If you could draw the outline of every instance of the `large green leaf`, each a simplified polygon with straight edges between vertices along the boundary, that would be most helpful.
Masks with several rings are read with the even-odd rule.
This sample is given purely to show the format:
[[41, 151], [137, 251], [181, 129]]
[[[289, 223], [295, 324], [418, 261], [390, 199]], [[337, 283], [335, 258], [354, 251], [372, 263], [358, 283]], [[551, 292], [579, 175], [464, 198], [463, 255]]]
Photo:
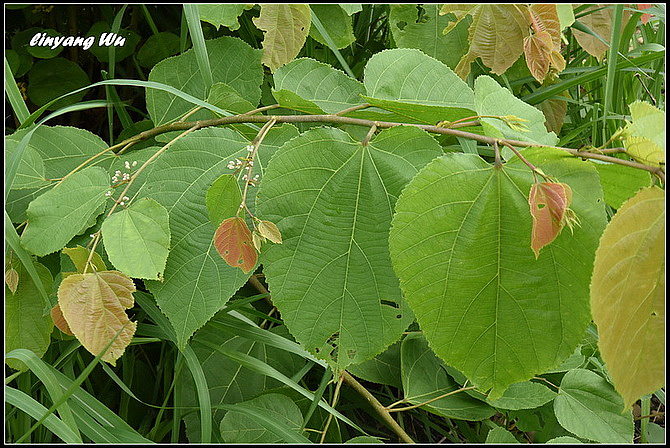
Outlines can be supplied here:
[[591, 371], [583, 369], [575, 369], [566, 373], [561, 382], [559, 393], [554, 402], [555, 414], [559, 422], [564, 428], [578, 436], [603, 443], [633, 443], [633, 433], [634, 427], [631, 411], [626, 411], [622, 415], [623, 401], [608, 382], [597, 374]]
[[29, 222], [21, 237], [21, 242], [24, 248], [36, 255], [43, 256], [61, 249], [76, 235], [85, 229], [88, 223], [104, 210], [104, 204], [107, 198], [104, 193], [108, 190], [110, 180], [107, 172], [99, 167], [88, 167], [74, 174], [52, 189], [32, 201], [28, 207], [27, 214]]
[[[50, 127], [42, 124], [32, 135], [23, 157], [13, 185], [5, 206], [13, 222], [20, 222], [26, 219], [25, 212], [29, 202], [52, 187], [56, 183], [46, 181], [38, 186], [38, 181], [36, 171], [43, 174], [43, 179], [57, 179], [66, 175], [72, 170], [93, 155], [105, 149], [107, 145], [100, 137], [86, 130], [71, 127], [59, 126]], [[6, 154], [7, 159], [11, 155], [28, 130], [21, 130], [5, 138]], [[30, 158], [33, 151], [37, 152], [41, 160], [43, 171], [39, 169], [39, 163], [35, 160], [29, 164], [34, 168], [23, 166], [25, 160]], [[93, 161], [92, 164], [106, 164], [115, 157], [106, 154]], [[26, 181], [36, 188], [27, 188]], [[26, 188], [16, 192], [16, 188]]]
[[365, 68], [364, 84], [367, 92], [366, 101], [373, 105], [396, 113], [411, 121], [434, 125], [443, 120], [451, 121], [475, 115], [474, 110], [475, 101], [473, 93], [466, 83], [456, 76], [451, 69], [439, 61], [415, 49], [392, 49], [380, 52], [371, 57]]
[[[419, 334], [410, 334], [403, 340], [401, 350], [401, 361], [403, 392], [406, 400], [413, 404], [420, 404], [461, 388], [459, 384], [448, 374], [442, 361], [432, 352], [423, 336]], [[464, 392], [460, 392], [434, 401], [424, 407], [444, 417], [475, 421], [487, 419], [497, 412], [492, 407], [483, 402], [472, 397]]]
[[[230, 160], [248, 156], [247, 146], [249, 142], [233, 130], [222, 128], [207, 128], [195, 132], [181, 139], [155, 161], [153, 168], [139, 195], [153, 198], [167, 209], [170, 223], [171, 247], [162, 282], [152, 281], [145, 282], [154, 295], [160, 308], [170, 321], [176, 332], [179, 344], [183, 346], [193, 333], [211, 318], [246, 281], [249, 275], [227, 265], [217, 252], [213, 242], [215, 228], [211, 224], [206, 204], [206, 195], [209, 187], [221, 174], [232, 173], [227, 167]], [[286, 125], [280, 128], [272, 129], [259, 149], [258, 162], [254, 167], [254, 172], [263, 175], [264, 166], [272, 153], [284, 140], [294, 136], [296, 132], [294, 127]], [[252, 204], [255, 197], [256, 188], [250, 188], [246, 203]]]
[[[283, 98], [281, 91], [289, 91], [310, 102], [312, 108], [307, 109], [298, 105], [297, 109], [309, 113], [334, 113], [358, 104], [362, 104], [363, 100], [360, 95], [365, 94], [365, 88], [361, 83], [329, 65], [307, 58], [301, 58], [293, 61], [277, 70], [274, 75], [274, 85], [273, 94], [282, 106], [295, 107], [294, 102], [289, 101], [291, 97]], [[313, 109], [313, 105], [317, 105], [319, 109]]]
[[106, 251], [112, 264], [119, 270], [131, 277], [146, 279], [159, 280], [163, 273], [168, 255], [170, 241], [169, 222], [168, 214], [164, 207], [153, 199], [144, 198], [133, 202], [130, 206], [106, 218], [101, 228]]
[[264, 394], [256, 398], [232, 406], [220, 423], [222, 439], [227, 443], [246, 443], [250, 444], [269, 443], [310, 443], [301, 433], [301, 427], [303, 423], [303, 417], [299, 408], [287, 395], [271, 393], [273, 394]]
[[593, 167], [560, 151], [547, 148], [529, 148], [522, 153], [546, 173], [570, 185], [573, 191], [572, 208], [583, 224], [573, 232], [562, 232], [551, 245], [547, 246], [536, 260], [530, 247], [531, 225], [528, 196], [533, 177], [529, 169], [516, 158], [498, 170], [475, 155], [450, 154], [437, 159], [419, 173], [406, 188], [398, 201], [389, 240], [393, 266], [401, 282], [401, 287], [433, 351], [449, 365], [458, 369], [483, 391], [492, 388], [490, 399], [498, 399], [509, 385], [526, 380], [555, 366], [572, 353], [582, 337], [590, 318], [587, 290], [597, 241], [605, 224], [605, 216], [597, 174]]
[[[261, 51], [252, 48], [240, 39], [225, 36], [220, 38], [205, 41], [212, 71], [213, 81], [226, 83], [231, 87], [244, 99], [255, 105], [260, 101], [260, 85], [262, 81]], [[166, 84], [201, 99], [206, 99], [208, 94], [205, 82], [200, 72], [195, 52], [192, 48], [181, 55], [166, 59], [156, 64], [150, 73], [149, 80]], [[194, 107], [192, 104], [167, 92], [154, 89], [147, 89], [146, 98], [148, 111], [154, 125], [158, 126], [179, 118]], [[213, 112], [202, 110], [189, 117], [193, 120], [214, 118]]]
[[601, 239], [596, 257], [591, 286], [591, 303], [594, 321], [598, 327], [600, 351], [616, 388], [623, 397], [626, 410], [642, 395], [656, 391], [665, 384], [665, 342], [661, 335], [665, 335], [665, 192], [656, 186], [640, 190], [633, 198], [626, 201], [609, 223]]
[[[5, 284], [5, 354], [17, 348], [23, 348], [31, 350], [40, 358], [45, 353], [50, 344], [50, 336], [54, 325], [49, 315], [43, 316], [44, 306], [36, 286], [21, 263], [17, 261], [11, 264], [18, 274], [19, 281], [17, 289], [13, 293]], [[51, 291], [52, 277], [50, 271], [40, 263], [33, 263], [45, 290]], [[15, 359], [6, 358], [7, 365], [16, 370], [26, 370], [27, 368], [23, 362]]]
[[402, 388], [401, 378], [400, 357], [400, 353], [401, 343], [399, 342], [392, 345], [387, 349], [370, 360], [348, 367], [347, 371], [352, 374], [367, 381], [382, 384], [390, 385], [400, 389]]
[[[13, 189], [28, 189], [37, 188], [49, 185], [44, 173], [45, 172], [44, 163], [39, 152], [29, 145], [25, 147], [21, 160], [18, 166], [14, 180], [11, 187]], [[17, 145], [17, 141], [7, 139], [5, 149], [6, 159], [10, 159]]]
[[533, 409], [541, 406], [556, 398], [556, 393], [551, 390], [546, 386], [539, 383], [527, 381], [513, 384], [506, 390], [504, 395], [500, 399], [494, 400], [488, 400], [489, 404], [497, 408], [513, 410], [526, 409]]
[[599, 173], [605, 201], [610, 206], [615, 209], [619, 209], [626, 200], [635, 195], [636, 192], [642, 188], [650, 185], [651, 181], [651, 176], [649, 172], [643, 170], [635, 169], [622, 165], [606, 163], [596, 163], [592, 161]]
[[[478, 77], [475, 81], [474, 97], [477, 113], [481, 115], [507, 116], [512, 115], [524, 120], [523, 124], [527, 128], [526, 132], [514, 129], [507, 125], [503, 120], [495, 118], [482, 118], [481, 121], [486, 135], [491, 137], [525, 141], [551, 146], [556, 145], [558, 140], [555, 134], [547, 131], [544, 124], [545, 116], [541, 111], [517, 98], [507, 89], [499, 85], [493, 78], [484, 75]], [[512, 151], [503, 147], [503, 154], [507, 158], [511, 157]]]
[[311, 352], [341, 368], [369, 359], [397, 340], [413, 317], [404, 304], [390, 264], [387, 242], [388, 230], [395, 201], [402, 188], [424, 164], [442, 152], [434, 139], [420, 129], [399, 127], [383, 131], [366, 146], [352, 140], [345, 132], [331, 128], [313, 129], [286, 143], [272, 158], [259, 192], [259, 216], [277, 224], [283, 237], [283, 244], [270, 246], [261, 256], [274, 304], [278, 307], [287, 326], [298, 342]]
[[665, 112], [643, 101], [636, 101], [630, 105], [632, 122], [628, 124], [624, 130], [625, 142], [625, 146], [628, 153], [640, 162], [657, 166], [663, 166], [665, 163], [665, 142], [666, 138], [665, 125]]
[[[58, 57], [52, 59], [42, 60], [36, 63], [29, 73], [29, 82], [27, 92], [30, 99], [34, 104], [40, 107], [60, 96], [90, 84], [89, 79], [87, 75], [78, 64], [62, 57]], [[62, 107], [76, 103], [84, 97], [85, 92], [80, 92], [69, 96], [58, 101], [47, 108], [50, 110], [55, 110]]]
[[467, 50], [467, 38], [470, 19], [463, 20], [446, 35], [441, 32], [447, 27], [452, 17], [448, 15], [439, 15], [440, 4], [422, 4], [422, 14], [418, 14], [418, 10], [421, 6], [413, 4], [390, 4], [389, 20], [391, 32], [396, 45], [400, 48], [415, 48], [440, 61], [453, 69]]
[[294, 59], [302, 48], [309, 33], [311, 21], [311, 13], [309, 5], [303, 4], [262, 4], [260, 16], [253, 19], [254, 24], [265, 33], [263, 43], [263, 62], [273, 72], [279, 67]]

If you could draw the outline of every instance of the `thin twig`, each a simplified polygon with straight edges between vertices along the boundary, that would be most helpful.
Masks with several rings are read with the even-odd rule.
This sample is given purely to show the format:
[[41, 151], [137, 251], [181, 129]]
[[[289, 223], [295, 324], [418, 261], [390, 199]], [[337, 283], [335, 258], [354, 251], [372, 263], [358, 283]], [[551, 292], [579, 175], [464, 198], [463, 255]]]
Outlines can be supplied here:
[[433, 398], [424, 402], [418, 404], [400, 408], [393, 409], [392, 406], [406, 402], [406, 400], [400, 401], [402, 402], [397, 402], [387, 407], [386, 410], [389, 412], [400, 412], [404, 411], [418, 408], [431, 403], [440, 399], [462, 392], [475, 389], [477, 386], [471, 386], [467, 387], [463, 387], [447, 393], [441, 395]]
[[[333, 397], [331, 404], [331, 407], [334, 408], [339, 398], [342, 382], [343, 384], [344, 376], [345, 375], [341, 374], [337, 382]], [[333, 413], [330, 413], [325, 424], [323, 429], [321, 433], [321, 437], [319, 443], [323, 445], [325, 438], [326, 434], [333, 417]]]

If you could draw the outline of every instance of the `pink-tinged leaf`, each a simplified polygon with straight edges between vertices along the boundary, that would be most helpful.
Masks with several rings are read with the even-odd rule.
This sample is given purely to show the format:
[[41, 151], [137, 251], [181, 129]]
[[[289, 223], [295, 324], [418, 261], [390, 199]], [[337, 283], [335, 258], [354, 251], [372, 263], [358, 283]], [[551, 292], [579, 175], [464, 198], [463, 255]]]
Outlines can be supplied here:
[[51, 318], [55, 326], [62, 332], [67, 335], [74, 336], [74, 334], [71, 330], [61, 311], [60, 306], [57, 304], [51, 309], [50, 314]]
[[[644, 13], [640, 18], [643, 24], [646, 24], [653, 15], [648, 13]], [[642, 10], [647, 9], [652, 7], [652, 4], [637, 4], [639, 10]]]
[[532, 185], [529, 196], [530, 211], [533, 218], [531, 247], [537, 258], [541, 249], [552, 242], [560, 233], [563, 227], [567, 224], [571, 228], [575, 218], [571, 210], [568, 209], [572, 199], [572, 191], [566, 183], [541, 182]]
[[119, 271], [102, 271], [83, 274], [74, 273], [63, 279], [58, 290], [58, 304], [69, 329], [89, 352], [96, 356], [106, 350], [101, 359], [115, 366], [116, 360], [120, 358], [131, 341], [138, 323], [130, 321], [125, 311], [133, 307], [135, 287], [133, 280]]
[[257, 262], [258, 255], [253, 243], [253, 237], [245, 221], [239, 217], [232, 217], [223, 220], [217, 229], [214, 236], [214, 244], [218, 252], [228, 265], [234, 267], [238, 267], [248, 274], [254, 268]]

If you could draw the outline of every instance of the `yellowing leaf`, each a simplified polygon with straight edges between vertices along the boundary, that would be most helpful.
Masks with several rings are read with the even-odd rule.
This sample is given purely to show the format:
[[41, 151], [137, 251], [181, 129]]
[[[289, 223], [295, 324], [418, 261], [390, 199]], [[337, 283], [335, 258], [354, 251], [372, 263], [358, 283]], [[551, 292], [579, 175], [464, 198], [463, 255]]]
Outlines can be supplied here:
[[526, 58], [526, 62], [530, 72], [538, 82], [542, 82], [548, 73], [551, 62], [552, 45], [552, 39], [548, 32], [542, 31], [529, 36], [524, 39], [524, 51]]
[[636, 101], [629, 106], [631, 111], [632, 121], [624, 129], [623, 133], [625, 146], [628, 153], [637, 160], [643, 163], [658, 166], [665, 164], [665, 112], [643, 101]]
[[72, 274], [63, 280], [58, 290], [58, 302], [63, 316], [72, 332], [87, 350], [97, 356], [116, 337], [102, 359], [114, 365], [116, 361], [123, 353], [134, 335], [137, 323], [130, 321], [124, 310], [133, 307], [134, 301], [132, 294], [135, 290], [134, 282], [120, 271], [104, 271], [84, 274]]
[[[83, 273], [87, 261], [90, 255], [90, 250], [79, 245], [75, 247], [62, 249], [62, 253], [68, 256], [75, 266], [77, 273]], [[104, 271], [108, 269], [101, 257], [96, 251], [91, 258], [92, 267], [90, 265], [86, 272], [99, 271]]]
[[277, 244], [281, 244], [282, 242], [281, 234], [279, 230], [275, 224], [269, 221], [260, 221], [258, 225], [258, 231], [261, 236]]
[[568, 208], [572, 200], [572, 191], [568, 185], [563, 183], [543, 182], [541, 183], [534, 183], [531, 187], [529, 198], [530, 210], [533, 218], [532, 229], [531, 247], [537, 258], [541, 249], [552, 242], [556, 238], [570, 218], [570, 213]]
[[14, 294], [17, 289], [19, 281], [19, 275], [17, 271], [13, 267], [9, 267], [5, 273], [5, 282], [10, 291]]
[[[608, 48], [608, 44], [610, 39], [613, 19], [613, 9], [610, 5], [599, 4], [590, 6], [583, 11], [587, 14], [580, 17], [579, 21], [601, 37], [607, 44], [596, 37], [590, 34], [572, 28], [572, 33], [582, 48], [601, 62]], [[624, 10], [621, 28], [623, 30], [631, 13]]]
[[468, 75], [470, 65], [466, 62], [479, 57], [486, 66], [490, 67], [494, 74], [503, 74], [523, 53], [523, 39], [529, 35], [530, 19], [527, 6], [522, 4], [488, 4], [460, 5], [444, 5], [439, 14], [453, 13], [457, 16], [457, 22], [445, 28], [444, 33], [448, 33], [465, 15], [471, 15], [473, 19], [469, 29], [468, 40], [470, 44], [470, 49], [461, 59], [456, 69], [457, 74], [463, 78]]
[[665, 365], [665, 324], [665, 192], [657, 187], [641, 189], [635, 196], [624, 203], [609, 223], [602, 236], [597, 250], [591, 284], [591, 303], [593, 318], [598, 328], [599, 338], [598, 345], [616, 389], [623, 398], [627, 410], [641, 395], [653, 392], [664, 385]]
[[66, 321], [58, 304], [57, 304], [51, 309], [50, 314], [51, 318], [55, 326], [62, 332], [73, 337], [74, 335]]
[[239, 217], [230, 217], [221, 222], [214, 235], [214, 245], [221, 257], [232, 267], [239, 267], [243, 272], [248, 273], [255, 267], [258, 256], [253, 243], [253, 237], [245, 221]]
[[311, 13], [309, 5], [303, 4], [262, 4], [260, 16], [253, 19], [254, 24], [265, 33], [263, 44], [263, 54], [262, 61], [273, 72], [279, 67], [293, 60], [298, 54], [304, 44], [310, 28], [311, 20]]

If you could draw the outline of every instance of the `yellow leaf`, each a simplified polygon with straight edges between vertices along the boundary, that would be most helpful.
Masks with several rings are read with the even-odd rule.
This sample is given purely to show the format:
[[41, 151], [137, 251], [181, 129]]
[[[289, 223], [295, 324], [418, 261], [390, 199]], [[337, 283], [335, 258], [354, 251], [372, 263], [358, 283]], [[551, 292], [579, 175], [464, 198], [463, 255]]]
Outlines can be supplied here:
[[631, 112], [632, 122], [627, 125], [622, 132], [624, 138], [624, 142], [627, 152], [638, 161], [651, 165], [660, 166], [665, 164], [665, 112], [643, 101], [636, 101], [629, 106]]
[[114, 365], [116, 361], [123, 353], [134, 335], [137, 323], [130, 321], [124, 310], [133, 307], [134, 299], [132, 294], [135, 290], [134, 281], [119, 271], [103, 271], [83, 274], [72, 274], [63, 280], [58, 290], [58, 302], [63, 316], [73, 334], [91, 354], [98, 356], [121, 329], [118, 336], [101, 359]]
[[616, 389], [623, 398], [626, 410], [642, 395], [653, 392], [665, 384], [665, 330], [664, 326], [665, 314], [664, 298], [665, 294], [665, 192], [657, 187], [641, 189], [635, 196], [624, 203], [609, 223], [602, 236], [596, 254], [590, 290], [592, 313], [598, 329], [600, 350]]
[[281, 244], [282, 242], [281, 234], [279, 230], [275, 224], [269, 221], [260, 221], [258, 225], [258, 231], [261, 236], [277, 244]]
[[310, 29], [311, 19], [311, 11], [309, 5], [305, 4], [262, 4], [259, 18], [252, 19], [255, 25], [265, 32], [262, 61], [273, 72], [279, 67], [288, 63], [296, 57], [304, 44]]

